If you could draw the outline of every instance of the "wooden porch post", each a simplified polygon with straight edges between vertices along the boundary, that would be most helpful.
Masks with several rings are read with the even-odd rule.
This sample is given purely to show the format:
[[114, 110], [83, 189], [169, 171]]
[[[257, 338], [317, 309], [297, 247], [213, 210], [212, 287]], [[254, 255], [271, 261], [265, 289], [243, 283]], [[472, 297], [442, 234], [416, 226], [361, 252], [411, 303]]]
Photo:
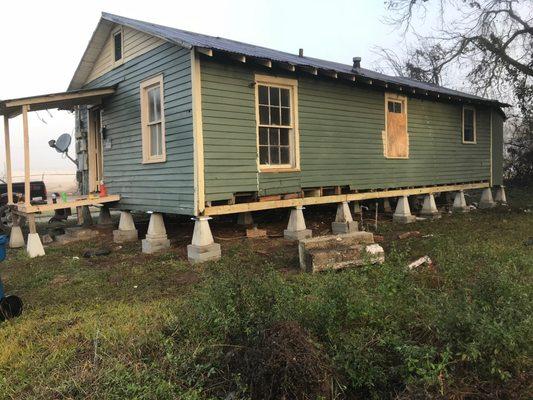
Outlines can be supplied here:
[[22, 105], [23, 127], [24, 151], [24, 160], [25, 182], [25, 189], [24, 194], [25, 202], [25, 206], [28, 207], [30, 206], [31, 195], [30, 190], [30, 163], [29, 140], [28, 115], [29, 106], [27, 105]]
[[9, 117], [6, 115], [4, 115], [4, 128], [5, 144], [6, 164], [7, 186], [8, 200], [8, 204], [13, 204], [13, 197], [12, 176], [12, 168], [11, 161], [10, 142], [9, 121]]

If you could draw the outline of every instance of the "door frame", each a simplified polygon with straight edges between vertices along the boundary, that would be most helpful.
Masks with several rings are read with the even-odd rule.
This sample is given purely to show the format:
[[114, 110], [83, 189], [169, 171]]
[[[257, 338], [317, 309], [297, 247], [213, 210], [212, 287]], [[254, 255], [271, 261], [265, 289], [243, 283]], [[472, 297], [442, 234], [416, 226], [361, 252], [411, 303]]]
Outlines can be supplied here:
[[[103, 149], [102, 126], [102, 110], [100, 106], [95, 106], [88, 109], [88, 134], [87, 141], [88, 175], [89, 180], [88, 185], [89, 193], [99, 191], [100, 182], [103, 178]], [[98, 115], [99, 131], [95, 132], [95, 115]], [[97, 150], [99, 154], [96, 153]]]

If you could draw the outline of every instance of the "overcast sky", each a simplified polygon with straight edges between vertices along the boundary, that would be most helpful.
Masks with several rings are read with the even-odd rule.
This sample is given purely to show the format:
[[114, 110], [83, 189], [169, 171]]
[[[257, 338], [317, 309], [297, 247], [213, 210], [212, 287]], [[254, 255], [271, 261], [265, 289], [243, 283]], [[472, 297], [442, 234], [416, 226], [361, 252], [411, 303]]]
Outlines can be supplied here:
[[[0, 31], [2, 55], [0, 65], [0, 100], [62, 91], [66, 89], [103, 11], [192, 31], [238, 40], [290, 52], [297, 53], [300, 47], [305, 49], [305, 55], [350, 64], [353, 56], [361, 56], [363, 66], [373, 67], [379, 58], [372, 50], [377, 46], [396, 48], [402, 37], [384, 22], [385, 9], [383, 0], [337, 0], [323, 1], [253, 0], [213, 1], [209, 0], [181, 1], [92, 0], [87, 2], [73, 1], [30, 1], [3, 1], [0, 16]], [[50, 115], [46, 112], [30, 113], [30, 146], [32, 171], [73, 170], [73, 164], [48, 147], [47, 142], [63, 133], [73, 133], [73, 114], [52, 110]], [[13, 168], [19, 171], [23, 170], [21, 117], [11, 120]], [[4, 173], [5, 161], [3, 123], [1, 124], [0, 177]]]

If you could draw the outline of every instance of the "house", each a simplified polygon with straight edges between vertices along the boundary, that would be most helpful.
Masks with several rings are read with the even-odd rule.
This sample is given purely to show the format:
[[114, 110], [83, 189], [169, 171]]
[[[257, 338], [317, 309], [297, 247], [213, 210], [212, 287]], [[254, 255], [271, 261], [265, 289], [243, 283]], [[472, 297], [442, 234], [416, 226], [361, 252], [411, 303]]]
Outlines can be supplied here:
[[192, 215], [196, 218], [193, 242], [188, 248], [191, 261], [217, 258], [221, 250], [212, 238], [208, 221], [211, 216], [293, 207], [285, 236], [297, 239], [308, 235], [301, 207], [317, 204], [339, 203], [338, 222], [345, 224], [352, 221], [347, 203], [368, 199], [399, 198], [395, 218], [406, 223], [412, 220], [407, 196], [426, 195], [423, 213], [435, 214], [433, 193], [456, 192], [456, 209], [465, 210], [463, 190], [484, 189], [482, 205], [493, 205], [491, 187], [497, 187], [499, 199], [503, 197], [502, 174], [504, 103], [410, 79], [385, 75], [362, 67], [360, 57], [348, 65], [283, 52], [222, 38], [209, 36], [103, 13], [66, 92], [37, 98], [18, 99], [0, 102], [0, 112], [8, 117], [36, 109], [59, 107], [76, 109], [76, 133], [80, 191], [86, 195], [99, 191], [103, 181], [109, 196], [82, 199], [74, 205], [105, 204], [123, 211], [116, 240], [126, 240], [138, 237], [129, 211], [153, 212], [147, 237], [143, 242], [143, 251], [151, 252], [168, 245], [161, 213]]

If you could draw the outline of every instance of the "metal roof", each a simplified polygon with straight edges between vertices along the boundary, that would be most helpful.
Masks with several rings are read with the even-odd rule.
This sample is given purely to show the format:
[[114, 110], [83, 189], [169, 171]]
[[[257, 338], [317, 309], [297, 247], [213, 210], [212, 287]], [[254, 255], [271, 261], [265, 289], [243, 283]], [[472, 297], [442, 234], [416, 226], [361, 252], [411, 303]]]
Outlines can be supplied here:
[[[510, 105], [498, 101], [451, 89], [402, 77], [391, 76], [364, 68], [354, 68], [353, 66], [289, 53], [228, 39], [201, 34], [124, 17], [103, 12], [99, 25], [100, 27], [104, 21], [126, 26], [160, 38], [186, 48], [198, 48], [205, 51], [211, 51], [232, 55], [236, 55], [285, 64], [293, 69], [298, 68], [316, 75], [340, 77], [354, 81], [362, 81], [367, 84], [376, 84], [395, 90], [430, 96], [447, 100], [463, 101], [488, 104], [500, 107], [506, 107]], [[80, 80], [75, 74], [70, 87], [78, 85]], [[99, 37], [97, 28], [92, 37]], [[92, 40], [86, 52], [91, 48]]]

